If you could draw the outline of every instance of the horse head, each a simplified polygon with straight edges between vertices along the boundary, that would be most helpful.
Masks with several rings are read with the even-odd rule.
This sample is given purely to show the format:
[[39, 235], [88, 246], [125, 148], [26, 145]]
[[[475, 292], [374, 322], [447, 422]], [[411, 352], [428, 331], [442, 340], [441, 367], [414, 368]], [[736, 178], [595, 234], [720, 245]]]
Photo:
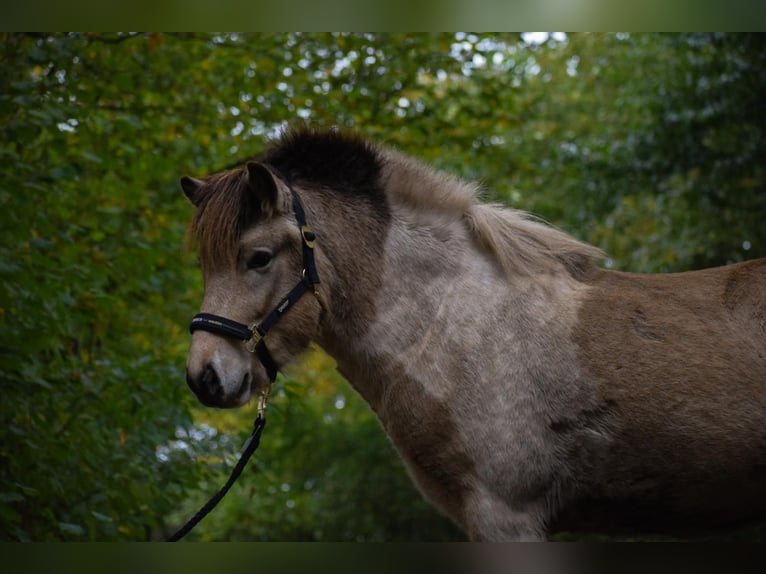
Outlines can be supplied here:
[[192, 339], [186, 367], [187, 384], [204, 405], [226, 408], [240, 407], [266, 389], [276, 376], [276, 369], [303, 351], [317, 334], [322, 306], [312, 297], [301, 297], [307, 291], [316, 290], [318, 281], [313, 255], [315, 237], [307, 225], [300, 200], [289, 184], [263, 163], [250, 162], [243, 168], [225, 171], [201, 180], [189, 177], [182, 177], [181, 185], [185, 195], [196, 208], [190, 231], [197, 244], [204, 283], [204, 295], [200, 312], [191, 323]]

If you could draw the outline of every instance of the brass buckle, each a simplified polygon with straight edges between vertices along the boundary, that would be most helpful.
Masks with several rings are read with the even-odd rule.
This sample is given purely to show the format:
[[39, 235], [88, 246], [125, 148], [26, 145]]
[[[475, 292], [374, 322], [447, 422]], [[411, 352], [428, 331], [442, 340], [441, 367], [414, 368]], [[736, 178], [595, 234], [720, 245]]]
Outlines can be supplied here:
[[257, 327], [257, 323], [255, 323], [249, 327], [252, 332], [252, 335], [250, 339], [245, 342], [245, 347], [250, 353], [254, 353], [256, 347], [260, 342], [263, 338], [263, 335], [258, 331]]
[[258, 403], [257, 411], [259, 416], [263, 419], [265, 419], [265, 412], [267, 407], [267, 403], [270, 393], [271, 389], [273, 385], [269, 384], [260, 394], [259, 398]]
[[311, 249], [315, 248], [316, 242], [316, 236], [308, 225], [303, 225], [300, 229], [302, 238], [306, 246]]

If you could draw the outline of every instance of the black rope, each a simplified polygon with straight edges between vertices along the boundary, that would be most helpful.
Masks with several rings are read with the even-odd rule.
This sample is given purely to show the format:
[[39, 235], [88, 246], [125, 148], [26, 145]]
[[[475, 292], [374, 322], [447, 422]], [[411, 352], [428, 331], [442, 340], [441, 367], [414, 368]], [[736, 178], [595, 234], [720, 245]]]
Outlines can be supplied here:
[[254, 423], [254, 429], [242, 453], [229, 478], [223, 487], [182, 527], [177, 532], [167, 539], [167, 542], [177, 542], [192, 530], [218, 503], [226, 494], [240, 475], [249, 460], [258, 447], [260, 442], [261, 435], [266, 422], [265, 417], [259, 414]]

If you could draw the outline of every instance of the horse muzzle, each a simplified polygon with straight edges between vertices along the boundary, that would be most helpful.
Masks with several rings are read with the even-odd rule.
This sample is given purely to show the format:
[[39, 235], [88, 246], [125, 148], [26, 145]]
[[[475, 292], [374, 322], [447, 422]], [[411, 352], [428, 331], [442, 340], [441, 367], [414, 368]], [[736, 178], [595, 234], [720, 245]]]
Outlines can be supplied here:
[[249, 372], [245, 372], [237, 381], [230, 381], [226, 385], [212, 363], [208, 363], [202, 369], [196, 370], [187, 367], [186, 374], [186, 382], [199, 401], [206, 406], [221, 408], [237, 408], [247, 403], [253, 393], [253, 377]]

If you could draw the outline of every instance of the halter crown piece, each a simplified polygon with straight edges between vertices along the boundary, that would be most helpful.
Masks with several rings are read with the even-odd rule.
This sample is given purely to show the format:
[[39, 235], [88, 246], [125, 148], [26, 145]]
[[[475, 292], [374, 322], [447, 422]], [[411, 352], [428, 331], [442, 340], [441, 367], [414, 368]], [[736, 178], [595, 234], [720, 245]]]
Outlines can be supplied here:
[[302, 239], [303, 268], [299, 282], [266, 316], [261, 322], [249, 326], [224, 317], [208, 313], [199, 313], [193, 317], [189, 327], [190, 333], [200, 330], [243, 341], [248, 351], [256, 354], [272, 383], [276, 380], [278, 367], [267, 347], [264, 338], [267, 333], [292, 306], [311, 288], [314, 294], [318, 297], [318, 286], [320, 282], [315, 262], [314, 251], [316, 244], [316, 236], [307, 223], [304, 209], [299, 197], [287, 180], [283, 180], [291, 193], [293, 209]]

